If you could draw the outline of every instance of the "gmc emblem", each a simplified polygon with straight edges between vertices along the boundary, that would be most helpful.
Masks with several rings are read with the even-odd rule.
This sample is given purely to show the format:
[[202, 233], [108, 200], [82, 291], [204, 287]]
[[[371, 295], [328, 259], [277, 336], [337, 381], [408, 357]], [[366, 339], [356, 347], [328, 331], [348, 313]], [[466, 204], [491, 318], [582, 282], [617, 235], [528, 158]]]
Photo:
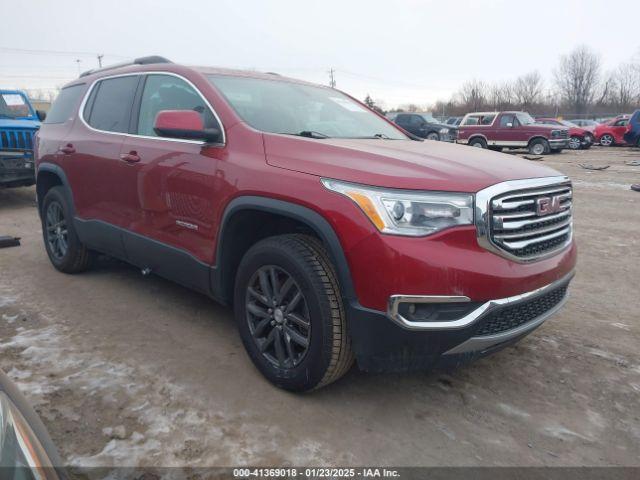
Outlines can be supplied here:
[[554, 196], [550, 197], [541, 197], [536, 199], [536, 214], [539, 216], [544, 216], [559, 212], [561, 209], [561, 203], [560, 196]]

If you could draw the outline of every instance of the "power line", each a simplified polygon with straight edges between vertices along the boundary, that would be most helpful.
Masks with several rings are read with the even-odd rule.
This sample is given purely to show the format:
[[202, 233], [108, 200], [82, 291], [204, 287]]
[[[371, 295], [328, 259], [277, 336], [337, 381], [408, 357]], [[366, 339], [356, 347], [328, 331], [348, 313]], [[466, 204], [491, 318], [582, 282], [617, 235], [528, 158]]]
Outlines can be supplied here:
[[115, 54], [108, 53], [108, 54], [98, 54], [97, 52], [79, 51], [68, 51], [50, 50], [28, 49], [5, 47], [0, 47], [0, 52], [20, 54], [43, 55], [66, 55], [73, 56], [84, 55], [93, 57], [99, 55], [100, 58], [105, 56], [126, 59], [131, 58], [131, 57]]

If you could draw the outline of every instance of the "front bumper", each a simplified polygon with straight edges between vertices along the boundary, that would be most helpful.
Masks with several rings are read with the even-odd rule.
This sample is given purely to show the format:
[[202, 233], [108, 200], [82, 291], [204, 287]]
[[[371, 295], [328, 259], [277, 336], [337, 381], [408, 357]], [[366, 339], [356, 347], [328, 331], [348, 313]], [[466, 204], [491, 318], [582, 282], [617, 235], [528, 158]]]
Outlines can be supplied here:
[[33, 151], [11, 150], [2, 150], [0, 153], [0, 186], [10, 187], [15, 186], [28, 186], [35, 184], [35, 172], [33, 155]]
[[551, 149], [555, 150], [558, 149], [563, 149], [568, 148], [568, 139], [549, 139], [548, 141]]
[[[388, 315], [352, 304], [349, 309], [349, 324], [353, 346], [359, 366], [362, 370], [378, 372], [418, 370], [455, 367], [498, 350], [517, 341], [531, 332], [559, 310], [566, 301], [568, 286], [573, 276], [571, 272], [562, 278], [536, 290], [505, 298], [469, 304], [472, 308], [463, 312], [460, 317], [444, 321], [415, 321], [401, 316], [399, 299], [390, 299]], [[464, 297], [421, 297], [433, 305], [465, 304]], [[420, 297], [404, 298], [408, 302], [419, 303]]]

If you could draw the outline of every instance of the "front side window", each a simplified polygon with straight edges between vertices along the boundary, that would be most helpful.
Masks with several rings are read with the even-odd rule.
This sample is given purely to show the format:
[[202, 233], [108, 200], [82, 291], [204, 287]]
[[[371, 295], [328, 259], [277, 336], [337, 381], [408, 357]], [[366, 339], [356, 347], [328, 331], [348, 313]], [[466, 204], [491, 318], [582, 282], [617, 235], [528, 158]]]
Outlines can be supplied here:
[[27, 100], [21, 93], [0, 93], [0, 118], [26, 118], [33, 117], [33, 113]]
[[139, 79], [139, 75], [132, 75], [128, 76], [118, 77], [99, 81], [94, 87], [90, 99], [85, 109], [84, 117], [88, 124], [95, 129], [112, 132], [125, 133], [129, 132], [129, 122], [136, 89]]
[[137, 134], [147, 136], [158, 136], [154, 130], [155, 118], [160, 111], [173, 110], [193, 110], [201, 114], [205, 128], [220, 128], [213, 114], [202, 98], [188, 83], [181, 79], [170, 75], [154, 74], [147, 77], [143, 91], [137, 128]]
[[209, 75], [209, 80], [222, 94], [231, 106], [242, 119], [255, 129], [266, 132], [308, 136], [344, 138], [374, 138], [407, 139], [399, 130], [366, 108], [340, 92], [332, 89], [286, 81], [218, 75]]
[[510, 124], [515, 125], [515, 116], [513, 115], [503, 115], [500, 119], [500, 127], [505, 128], [507, 128], [509, 123]]
[[62, 89], [56, 98], [51, 108], [46, 117], [44, 123], [47, 124], [63, 123], [74, 116], [76, 107], [80, 97], [84, 89], [84, 83], [79, 85], [75, 85]]

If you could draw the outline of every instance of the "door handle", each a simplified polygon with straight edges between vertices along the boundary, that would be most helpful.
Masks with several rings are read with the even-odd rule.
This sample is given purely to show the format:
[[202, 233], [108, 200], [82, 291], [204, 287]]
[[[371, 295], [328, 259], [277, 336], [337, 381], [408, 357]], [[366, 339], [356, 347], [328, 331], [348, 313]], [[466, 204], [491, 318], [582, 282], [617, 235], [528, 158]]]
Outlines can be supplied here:
[[120, 159], [129, 163], [136, 163], [140, 161], [140, 157], [138, 156], [137, 152], [133, 151], [130, 152], [125, 154], [120, 154]]
[[76, 152], [75, 148], [74, 147], [71, 143], [69, 143], [63, 147], [60, 147], [58, 151], [64, 154], [72, 154]]

